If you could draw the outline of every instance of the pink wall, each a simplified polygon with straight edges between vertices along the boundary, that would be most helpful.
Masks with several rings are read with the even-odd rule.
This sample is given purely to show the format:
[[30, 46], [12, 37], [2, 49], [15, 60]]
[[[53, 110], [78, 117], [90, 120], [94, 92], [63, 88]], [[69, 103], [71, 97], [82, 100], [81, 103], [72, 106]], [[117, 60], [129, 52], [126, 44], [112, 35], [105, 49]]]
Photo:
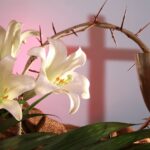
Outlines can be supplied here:
[[[105, 32], [104, 30], [93, 29], [86, 33], [79, 34], [79, 38], [72, 36], [63, 39], [71, 50], [75, 50], [80, 45], [85, 51], [88, 57], [88, 61], [85, 67], [78, 70], [89, 78], [91, 82], [91, 100], [82, 100], [80, 110], [74, 115], [69, 115], [68, 112], [69, 104], [68, 97], [64, 95], [52, 95], [42, 102], [38, 107], [42, 109], [46, 113], [54, 114], [60, 117], [62, 122], [80, 125], [101, 121], [116, 121], [139, 122], [149, 114], [143, 102], [139, 87], [138, 81], [135, 68], [130, 71], [127, 71], [134, 62], [134, 57], [135, 51], [139, 51], [136, 45], [120, 34], [116, 33], [116, 38], [118, 45], [117, 49], [115, 46], [109, 32]], [[103, 2], [102, 0], [81, 0], [83, 1], [77, 0], [76, 1], [70, 0], [63, 0], [59, 1], [53, 0], [0, 0], [0, 24], [6, 27], [10, 20], [15, 19], [23, 23], [23, 28], [27, 29], [31, 28], [38, 29], [39, 25], [42, 27], [42, 32], [44, 37], [51, 36], [53, 33], [50, 23], [54, 22], [56, 30], [59, 31], [71, 26], [84, 22], [90, 19], [92, 15], [96, 14]], [[144, 1], [136, 0], [129, 1], [119, 0], [113, 0], [108, 2], [101, 15], [100, 19], [106, 21], [120, 25], [126, 4], [127, 6], [127, 16], [125, 22], [125, 27], [135, 32], [149, 21], [150, 19], [149, 11], [150, 1], [142, 0]], [[22, 51], [16, 65], [16, 72], [19, 72], [22, 68], [28, 56], [24, 56], [30, 47], [37, 45], [36, 40], [30, 39], [26, 45], [22, 46]], [[149, 46], [149, 41], [150, 29], [146, 29], [140, 36]], [[33, 66], [36, 68], [38, 63]]]

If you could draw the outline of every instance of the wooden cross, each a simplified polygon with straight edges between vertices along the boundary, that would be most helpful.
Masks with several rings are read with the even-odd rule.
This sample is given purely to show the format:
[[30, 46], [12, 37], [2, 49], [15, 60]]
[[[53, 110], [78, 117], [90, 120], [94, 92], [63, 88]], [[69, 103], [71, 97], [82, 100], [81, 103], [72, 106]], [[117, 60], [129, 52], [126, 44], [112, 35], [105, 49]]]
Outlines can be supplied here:
[[[114, 60], [125, 61], [134, 60], [135, 54], [136, 52], [133, 48], [132, 50], [120, 48], [106, 48], [104, 44], [105, 36], [104, 29], [96, 28], [94, 28], [89, 30], [89, 47], [82, 47], [82, 48], [85, 52], [87, 55], [88, 59], [90, 62], [90, 72], [89, 76], [90, 80], [90, 90], [91, 98], [89, 104], [89, 123], [93, 123], [99, 121], [103, 121], [104, 119], [104, 112], [105, 114], [104, 106], [105, 96], [104, 98], [105, 90], [105, 62], [108, 60]], [[78, 49], [71, 46], [69, 46], [69, 48], [72, 52], [73, 49]], [[102, 22], [105, 20], [100, 17], [100, 19]]]

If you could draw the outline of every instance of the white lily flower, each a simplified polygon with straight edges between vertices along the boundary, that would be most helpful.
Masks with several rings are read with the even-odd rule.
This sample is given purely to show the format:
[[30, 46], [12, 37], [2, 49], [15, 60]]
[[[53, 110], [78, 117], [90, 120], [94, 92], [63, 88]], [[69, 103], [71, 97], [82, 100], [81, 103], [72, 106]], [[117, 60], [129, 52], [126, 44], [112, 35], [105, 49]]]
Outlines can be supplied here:
[[11, 55], [12, 57], [16, 57], [16, 56], [21, 45], [28, 37], [34, 35], [38, 35], [38, 32], [33, 30], [29, 30], [27, 31], [21, 32], [21, 23], [18, 22], [14, 20], [12, 20], [9, 24], [7, 28], [7, 30], [6, 30], [2, 27], [0, 25], [0, 59], [4, 58], [6, 56]]
[[37, 83], [35, 90], [37, 94], [45, 94], [52, 91], [52, 92], [57, 93], [64, 93], [68, 95], [70, 100], [70, 113], [75, 113], [78, 109], [80, 105], [80, 98], [87, 99], [89, 99], [90, 96], [89, 91], [89, 80], [84, 76], [73, 71], [77, 68], [80, 67], [85, 64], [86, 60], [86, 56], [84, 52], [80, 48], [75, 52], [68, 56], [67, 55], [67, 49], [61, 40], [51, 40], [53, 39], [49, 40], [50, 45], [49, 46], [49, 50], [47, 55], [46, 57], [45, 50], [45, 49], [40, 47], [34, 48], [29, 51], [29, 55], [31, 55], [39, 57], [42, 59], [42, 68], [38, 78]]
[[5, 109], [11, 113], [16, 119], [16, 120], [20, 121], [22, 118], [22, 110], [20, 104], [14, 99], [16, 98], [20, 95], [27, 91], [28, 91], [34, 88], [35, 87], [35, 83], [33, 79], [30, 77], [22, 75], [16, 75], [12, 74], [12, 71], [15, 59], [9, 56], [8, 56], [0, 60], [0, 71], [1, 69], [0, 78], [0, 109]]

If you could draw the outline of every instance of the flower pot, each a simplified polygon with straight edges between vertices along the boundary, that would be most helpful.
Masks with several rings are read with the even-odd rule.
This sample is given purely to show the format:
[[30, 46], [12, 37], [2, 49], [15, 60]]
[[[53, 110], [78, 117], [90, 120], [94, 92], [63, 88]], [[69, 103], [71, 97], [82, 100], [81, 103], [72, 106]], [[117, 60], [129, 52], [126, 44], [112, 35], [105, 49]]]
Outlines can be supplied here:
[[139, 78], [141, 91], [144, 99], [144, 101], [149, 111], [150, 111], [150, 53], [138, 53], [136, 56], [136, 66]]

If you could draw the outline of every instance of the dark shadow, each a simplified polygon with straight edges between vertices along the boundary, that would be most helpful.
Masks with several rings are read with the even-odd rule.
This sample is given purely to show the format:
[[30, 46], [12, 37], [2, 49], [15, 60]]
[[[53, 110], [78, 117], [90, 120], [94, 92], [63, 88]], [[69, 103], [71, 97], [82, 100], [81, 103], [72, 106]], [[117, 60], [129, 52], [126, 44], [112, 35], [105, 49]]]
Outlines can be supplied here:
[[[136, 51], [132, 49], [132, 50], [127, 49], [115, 48], [106, 48], [104, 44], [105, 36], [105, 31], [104, 29], [96, 28], [96, 27], [89, 30], [89, 47], [82, 47], [82, 48], [85, 52], [90, 62], [90, 87], [90, 91], [91, 97], [89, 105], [89, 123], [94, 123], [100, 121], [104, 121], [105, 111], [105, 93], [107, 93], [103, 90], [105, 90], [105, 61], [108, 60], [114, 60], [125, 61], [134, 60], [134, 58]], [[104, 18], [100, 16], [99, 21], [100, 19], [103, 23], [104, 22]], [[71, 48], [68, 48], [72, 50], [76, 48], [70, 47]], [[91, 17], [89, 17], [89, 20], [91, 20]]]

